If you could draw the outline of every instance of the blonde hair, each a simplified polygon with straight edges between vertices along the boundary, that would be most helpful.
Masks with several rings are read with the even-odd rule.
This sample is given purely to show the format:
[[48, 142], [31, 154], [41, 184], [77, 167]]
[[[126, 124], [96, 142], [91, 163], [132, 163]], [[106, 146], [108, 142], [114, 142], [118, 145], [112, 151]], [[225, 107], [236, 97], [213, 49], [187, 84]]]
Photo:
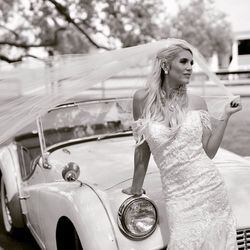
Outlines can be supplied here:
[[162, 63], [167, 63], [165, 64], [170, 65], [179, 52], [183, 50], [188, 50], [192, 55], [192, 51], [186, 45], [182, 44], [173, 44], [167, 48], [160, 51], [157, 54], [154, 61], [152, 70], [148, 77], [146, 83], [147, 91], [148, 91], [142, 116], [144, 118], [159, 121], [166, 121], [168, 126], [172, 129], [177, 127], [181, 124], [186, 110], [185, 109], [187, 106], [187, 97], [186, 88], [181, 88], [177, 90], [171, 89], [167, 89], [167, 94], [162, 88], [163, 82], [166, 77], [162, 68]]

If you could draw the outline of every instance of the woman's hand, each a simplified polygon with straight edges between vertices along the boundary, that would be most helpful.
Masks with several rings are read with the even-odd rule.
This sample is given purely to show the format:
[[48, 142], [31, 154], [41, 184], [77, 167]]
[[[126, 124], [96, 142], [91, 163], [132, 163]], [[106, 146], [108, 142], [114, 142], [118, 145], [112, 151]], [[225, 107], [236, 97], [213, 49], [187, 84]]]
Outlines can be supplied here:
[[242, 110], [242, 106], [241, 102], [240, 97], [238, 97], [232, 101], [228, 104], [226, 105], [225, 110], [225, 114], [228, 118], [229, 117], [233, 114], [241, 110]]
[[131, 188], [133, 187], [128, 187], [130, 188], [123, 189], [122, 192], [128, 195], [138, 196], [142, 196], [141, 195], [146, 193], [144, 189], [139, 190], [141, 191], [136, 191]]

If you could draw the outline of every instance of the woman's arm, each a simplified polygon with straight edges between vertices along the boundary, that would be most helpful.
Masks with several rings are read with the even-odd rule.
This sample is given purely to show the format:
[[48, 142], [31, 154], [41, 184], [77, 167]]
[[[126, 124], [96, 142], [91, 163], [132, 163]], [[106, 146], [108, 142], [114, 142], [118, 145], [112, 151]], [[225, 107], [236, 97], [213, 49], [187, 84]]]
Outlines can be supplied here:
[[211, 131], [211, 130], [207, 128], [203, 128], [203, 132], [202, 141], [203, 147], [208, 157], [212, 159], [216, 154], [218, 150], [224, 135], [225, 131], [229, 118], [230, 117], [227, 117], [223, 120], [217, 121], [216, 128]]
[[240, 99], [236, 99], [226, 106], [225, 111], [225, 116], [223, 120], [218, 120], [217, 125], [216, 123], [216, 128], [211, 131], [207, 128], [203, 128], [203, 137], [202, 139], [203, 147], [208, 156], [212, 159], [215, 155], [217, 152], [223, 138], [227, 124], [231, 115], [241, 110], [242, 108], [241, 104]]
[[[147, 142], [145, 140], [143, 143], [137, 146], [136, 147], [134, 153], [134, 172], [133, 177], [132, 186], [128, 188], [123, 190], [124, 193], [131, 195], [139, 195], [143, 194], [144, 190], [142, 188], [144, 180], [147, 170], [150, 157], [151, 154], [150, 149]], [[133, 112], [134, 120], [138, 120], [142, 115], [145, 97], [146, 93], [145, 90], [140, 90], [135, 93], [133, 100]]]
[[132, 185], [130, 188], [123, 190], [124, 193], [135, 195], [140, 195], [144, 193], [144, 191], [142, 188], [144, 180], [147, 170], [150, 157], [150, 150], [148, 145], [147, 142], [144, 141], [143, 143], [135, 148], [134, 155], [134, 171]]

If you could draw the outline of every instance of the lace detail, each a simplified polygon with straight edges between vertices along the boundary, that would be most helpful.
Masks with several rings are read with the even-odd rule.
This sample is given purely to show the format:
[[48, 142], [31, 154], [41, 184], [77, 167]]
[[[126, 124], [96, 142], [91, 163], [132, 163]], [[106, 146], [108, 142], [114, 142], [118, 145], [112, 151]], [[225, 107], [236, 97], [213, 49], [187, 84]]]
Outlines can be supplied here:
[[141, 144], [145, 141], [145, 136], [143, 131], [145, 127], [145, 123], [146, 123], [145, 119], [139, 119], [137, 120], [132, 122], [132, 125], [131, 123], [134, 139], [136, 140], [137, 144], [137, 146]]
[[210, 116], [208, 112], [204, 110], [200, 110], [200, 116], [202, 125], [206, 128], [210, 130], [212, 130], [210, 118]]
[[161, 178], [166, 208], [166, 212], [169, 230], [169, 239], [168, 250], [178, 250], [182, 249], [199, 250], [236, 250], [236, 233], [235, 222], [232, 213], [225, 185], [221, 175], [217, 168], [211, 160], [206, 154], [202, 146], [202, 139], [203, 127], [211, 129], [211, 125], [209, 115], [206, 111], [198, 110], [193, 111], [188, 111], [185, 119], [174, 137], [170, 139], [169, 132], [169, 127], [162, 122], [140, 120], [136, 121], [137, 126], [134, 129], [134, 133], [140, 130], [139, 135], [143, 135], [149, 146], [155, 161], [160, 171]]
[[[191, 225], [192, 224], [185, 225], [183, 224], [178, 227], [175, 232], [172, 233], [172, 238], [170, 238], [167, 250], [177, 250], [181, 249], [190, 250], [234, 250], [238, 249], [236, 241], [232, 239], [236, 238], [236, 232], [234, 227], [232, 227], [234, 221], [228, 221], [228, 217], [225, 218], [218, 218], [214, 221], [210, 221], [206, 223], [205, 221], [197, 222]], [[178, 241], [175, 240], [178, 239]]]

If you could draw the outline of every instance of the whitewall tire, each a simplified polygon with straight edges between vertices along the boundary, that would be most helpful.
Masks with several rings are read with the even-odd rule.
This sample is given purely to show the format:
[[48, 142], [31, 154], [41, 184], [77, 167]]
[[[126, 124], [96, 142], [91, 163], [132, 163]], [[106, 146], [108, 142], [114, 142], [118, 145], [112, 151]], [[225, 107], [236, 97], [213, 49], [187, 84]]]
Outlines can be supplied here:
[[3, 178], [2, 176], [1, 181], [1, 202], [2, 214], [3, 220], [5, 231], [9, 234], [13, 234], [14, 232], [14, 227], [12, 221], [12, 219], [8, 205], [8, 202], [6, 190]]

